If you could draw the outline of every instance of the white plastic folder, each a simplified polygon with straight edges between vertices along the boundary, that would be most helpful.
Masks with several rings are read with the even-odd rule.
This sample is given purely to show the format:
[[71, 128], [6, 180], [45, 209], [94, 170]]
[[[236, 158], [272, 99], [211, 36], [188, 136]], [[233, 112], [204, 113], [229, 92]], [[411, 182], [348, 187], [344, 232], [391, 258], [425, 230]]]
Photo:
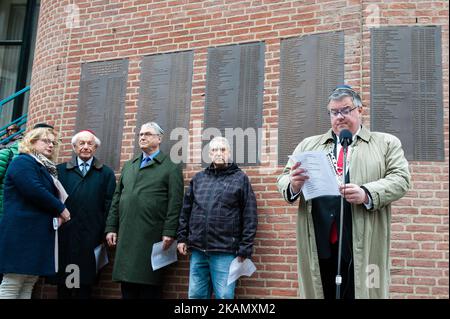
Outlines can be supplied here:
[[95, 248], [94, 251], [96, 262], [96, 266], [97, 272], [109, 263], [108, 254], [107, 255], [107, 250], [104, 244], [101, 244]]
[[231, 262], [230, 266], [228, 278], [227, 283], [227, 285], [229, 285], [235, 281], [240, 277], [244, 275], [249, 277], [256, 271], [256, 267], [252, 261], [248, 258], [246, 258], [241, 264], [238, 260], [238, 256]]
[[162, 245], [163, 247], [163, 241], [156, 243], [153, 246], [151, 258], [151, 262], [152, 268], [154, 271], [177, 261], [177, 241], [174, 241], [171, 245], [167, 250], [163, 250]]

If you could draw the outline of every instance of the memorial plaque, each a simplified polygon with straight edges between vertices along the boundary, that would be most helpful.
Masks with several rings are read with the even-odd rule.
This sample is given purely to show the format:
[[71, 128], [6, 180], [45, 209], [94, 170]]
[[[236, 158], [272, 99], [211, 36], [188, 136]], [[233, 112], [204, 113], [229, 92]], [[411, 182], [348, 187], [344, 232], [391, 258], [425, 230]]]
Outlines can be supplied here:
[[401, 140], [405, 154], [408, 160], [424, 161], [444, 161], [443, 108], [441, 44], [441, 28], [433, 26], [420, 26], [408, 27], [401, 27], [386, 27], [371, 29], [371, 130], [376, 131], [387, 132], [396, 136]]
[[208, 50], [207, 78], [206, 89], [204, 137], [203, 147], [208, 144], [214, 132], [218, 133], [227, 138], [231, 144], [233, 161], [240, 165], [258, 165], [260, 161], [261, 138], [262, 128], [262, 114], [264, 79], [264, 59], [265, 47], [263, 42], [210, 48]]
[[87, 129], [93, 130], [102, 143], [96, 154], [101, 161], [115, 170], [119, 170], [124, 116], [124, 111], [128, 71], [128, 60], [118, 60], [84, 63], [81, 67], [81, 74], [76, 126], [76, 131]]
[[[193, 67], [193, 51], [154, 55], [144, 57], [142, 61], [138, 111], [137, 118], [135, 152], [137, 155], [140, 151], [138, 144], [138, 135], [142, 124], [153, 121], [159, 124], [165, 132], [161, 146], [161, 151], [170, 156], [171, 149], [177, 154], [172, 154], [172, 159], [176, 162], [186, 162], [188, 152], [187, 148], [189, 124]], [[177, 147], [178, 151], [172, 148], [174, 145], [183, 139], [177, 132], [182, 132], [185, 128], [186, 135], [184, 138], [185, 144], [181, 147]]]
[[285, 165], [298, 143], [307, 137], [325, 133], [330, 127], [330, 120], [327, 110], [328, 97], [336, 86], [344, 83], [344, 33], [340, 31], [285, 39], [281, 40], [280, 66], [279, 112], [278, 149], [278, 165]]

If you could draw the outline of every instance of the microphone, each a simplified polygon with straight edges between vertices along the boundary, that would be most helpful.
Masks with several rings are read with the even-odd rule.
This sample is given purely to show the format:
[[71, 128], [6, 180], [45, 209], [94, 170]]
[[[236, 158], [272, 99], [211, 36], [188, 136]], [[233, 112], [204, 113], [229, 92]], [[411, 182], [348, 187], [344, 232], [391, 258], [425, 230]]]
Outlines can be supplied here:
[[[336, 287], [336, 299], [341, 299], [341, 294], [340, 290], [342, 281], [341, 270], [342, 248], [343, 229], [344, 219], [344, 206], [345, 188], [344, 193], [340, 200], [340, 217], [339, 215], [340, 222], [339, 228], [338, 251], [338, 261], [337, 274], [335, 279]], [[341, 151], [343, 151], [343, 179], [345, 184], [346, 166], [347, 158], [346, 160], [348, 146], [352, 143], [352, 134], [349, 130], [345, 129], [340, 132], [339, 136], [339, 140], [342, 147]]]
[[345, 129], [341, 131], [339, 135], [340, 144], [345, 148], [352, 144], [352, 134], [349, 130]]

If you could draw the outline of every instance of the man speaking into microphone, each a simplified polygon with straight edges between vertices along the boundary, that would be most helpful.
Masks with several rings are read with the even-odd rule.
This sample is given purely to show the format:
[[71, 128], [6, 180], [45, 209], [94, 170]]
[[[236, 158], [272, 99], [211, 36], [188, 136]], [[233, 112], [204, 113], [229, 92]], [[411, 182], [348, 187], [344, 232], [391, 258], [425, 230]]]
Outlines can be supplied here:
[[[305, 201], [301, 189], [309, 176], [301, 164], [290, 159], [278, 179], [278, 187], [285, 200], [292, 204], [299, 198], [297, 229], [298, 277], [301, 298], [349, 299], [360, 298], [389, 298], [390, 266], [389, 255], [390, 241], [391, 203], [403, 197], [410, 187], [410, 175], [407, 162], [399, 139], [387, 133], [373, 132], [362, 125], [363, 106], [359, 94], [349, 86], [343, 85], [335, 88], [328, 98], [327, 108], [331, 123], [331, 129], [325, 134], [305, 138], [294, 150], [293, 155], [308, 151], [325, 151], [333, 164], [336, 177], [343, 182], [339, 186], [340, 196], [323, 196]], [[338, 270], [338, 261], [342, 280], [339, 279], [340, 293], [336, 292], [336, 277]]]

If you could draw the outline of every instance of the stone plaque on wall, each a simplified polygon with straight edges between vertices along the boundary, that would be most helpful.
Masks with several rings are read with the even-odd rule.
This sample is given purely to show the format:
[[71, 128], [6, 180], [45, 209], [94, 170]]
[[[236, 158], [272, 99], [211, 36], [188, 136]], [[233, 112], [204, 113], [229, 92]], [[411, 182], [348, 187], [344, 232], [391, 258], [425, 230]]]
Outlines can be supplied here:
[[[184, 128], [187, 135], [189, 127], [193, 66], [193, 51], [188, 51], [165, 54], [152, 55], [144, 57], [142, 61], [138, 109], [137, 118], [136, 137], [137, 139], [141, 125], [147, 122], [153, 121], [158, 123], [162, 127], [165, 132], [161, 146], [161, 151], [168, 155], [172, 149], [176, 154], [172, 154], [172, 160], [185, 162], [188, 154], [187, 144], [183, 144], [183, 148], [179, 147], [171, 148], [183, 138], [176, 132], [182, 132]], [[136, 139], [135, 148], [136, 154], [140, 152]], [[184, 141], [188, 142], [188, 136], [186, 136]]]
[[264, 85], [264, 62], [265, 47], [263, 42], [208, 48], [208, 59], [207, 70], [204, 135], [204, 146], [208, 143], [211, 136], [220, 134], [228, 139], [232, 148], [233, 161], [240, 165], [258, 165], [260, 161], [263, 95]]
[[96, 153], [96, 157], [115, 170], [119, 170], [120, 160], [126, 91], [128, 72], [128, 59], [117, 60], [85, 63], [81, 67], [81, 74], [79, 94], [79, 100], [77, 112], [76, 131], [87, 129], [93, 130], [101, 141], [101, 146]]
[[279, 112], [278, 147], [278, 165], [285, 165], [298, 143], [307, 137], [325, 133], [330, 127], [330, 119], [326, 109], [328, 97], [336, 86], [344, 83], [344, 32], [330, 32], [285, 39], [281, 40], [280, 67]]
[[390, 133], [396, 136], [401, 140], [407, 159], [421, 161], [440, 161], [444, 159], [443, 113], [441, 27], [423, 26], [405, 27], [386, 27], [371, 29], [371, 130]]

